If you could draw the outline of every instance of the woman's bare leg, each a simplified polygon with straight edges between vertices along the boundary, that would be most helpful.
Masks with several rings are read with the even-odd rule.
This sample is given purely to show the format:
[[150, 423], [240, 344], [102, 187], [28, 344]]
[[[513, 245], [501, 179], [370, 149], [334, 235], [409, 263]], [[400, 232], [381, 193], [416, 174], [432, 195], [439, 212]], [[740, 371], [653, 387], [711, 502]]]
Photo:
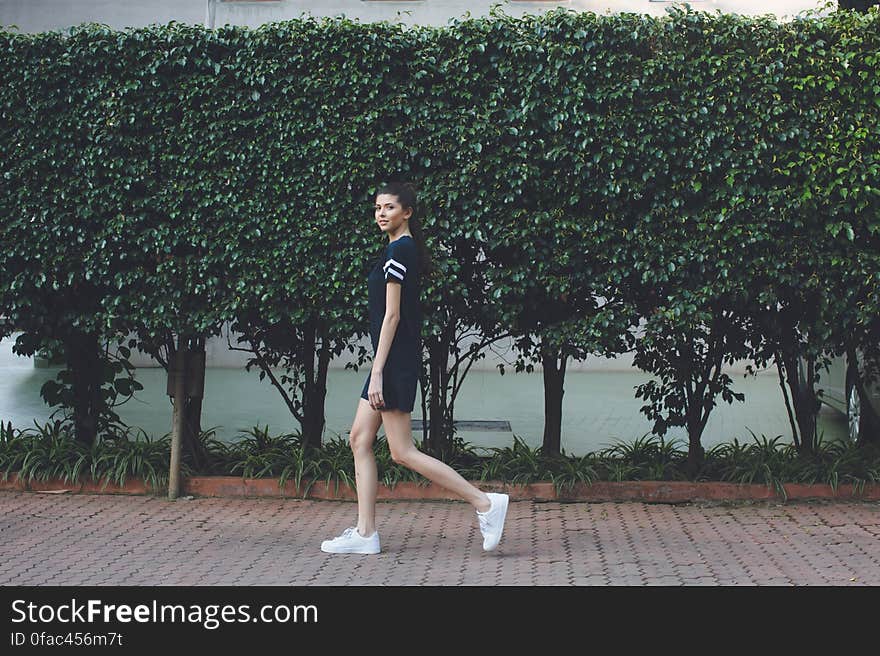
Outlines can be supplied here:
[[370, 536], [376, 530], [375, 521], [375, 509], [378, 483], [377, 470], [373, 448], [379, 426], [382, 422], [382, 415], [377, 411], [372, 409], [368, 401], [361, 398], [359, 402], [350, 434], [349, 442], [354, 456], [356, 481], [356, 489], [358, 501], [358, 517], [357, 530], [364, 537]]
[[441, 461], [419, 451], [413, 442], [411, 428], [411, 413], [396, 410], [380, 410], [392, 458], [395, 462], [403, 465], [417, 472], [426, 478], [458, 495], [473, 506], [478, 512], [486, 512], [490, 507], [491, 503], [487, 495], [467, 481], [453, 469]]

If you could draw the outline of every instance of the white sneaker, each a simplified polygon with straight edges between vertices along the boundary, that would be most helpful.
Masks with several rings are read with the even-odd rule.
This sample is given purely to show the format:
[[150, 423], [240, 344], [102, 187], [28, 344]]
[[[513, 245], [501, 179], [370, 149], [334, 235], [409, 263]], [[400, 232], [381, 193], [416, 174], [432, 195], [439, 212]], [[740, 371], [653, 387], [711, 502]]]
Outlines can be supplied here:
[[481, 532], [484, 538], [483, 547], [484, 551], [491, 551], [496, 548], [501, 538], [508, 507], [509, 499], [508, 494], [486, 493], [490, 500], [491, 505], [490, 509], [484, 512], [477, 511]]
[[365, 537], [361, 536], [355, 527], [349, 527], [339, 536], [330, 540], [323, 541], [321, 545], [321, 551], [328, 553], [345, 553], [368, 554], [376, 554], [380, 553], [380, 542], [378, 532], [374, 532], [371, 536]]

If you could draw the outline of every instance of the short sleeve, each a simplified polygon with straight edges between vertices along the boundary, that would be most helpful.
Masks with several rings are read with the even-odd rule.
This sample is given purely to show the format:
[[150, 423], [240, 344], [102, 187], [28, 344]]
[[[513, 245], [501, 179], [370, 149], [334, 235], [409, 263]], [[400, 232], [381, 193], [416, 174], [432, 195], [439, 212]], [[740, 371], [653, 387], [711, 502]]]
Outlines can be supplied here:
[[383, 268], [385, 281], [402, 284], [407, 277], [409, 270], [411, 273], [413, 262], [413, 249], [409, 239], [405, 240], [398, 240], [389, 244], [385, 263]]

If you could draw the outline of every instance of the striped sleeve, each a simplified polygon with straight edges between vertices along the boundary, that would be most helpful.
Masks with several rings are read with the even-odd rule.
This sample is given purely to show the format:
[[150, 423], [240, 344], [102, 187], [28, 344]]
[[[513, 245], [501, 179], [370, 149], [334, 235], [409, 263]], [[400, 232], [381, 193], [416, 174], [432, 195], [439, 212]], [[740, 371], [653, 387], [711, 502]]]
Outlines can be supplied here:
[[412, 267], [412, 249], [409, 244], [398, 244], [398, 242], [393, 242], [389, 245], [386, 260], [384, 267], [384, 277], [386, 282], [394, 282], [402, 284], [407, 276], [407, 271]]

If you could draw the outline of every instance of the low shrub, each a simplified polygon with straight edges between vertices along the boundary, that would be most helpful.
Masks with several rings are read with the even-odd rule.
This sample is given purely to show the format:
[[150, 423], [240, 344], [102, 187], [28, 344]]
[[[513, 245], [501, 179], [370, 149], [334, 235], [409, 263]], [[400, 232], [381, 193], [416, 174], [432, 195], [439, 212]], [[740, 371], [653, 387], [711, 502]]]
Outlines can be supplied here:
[[[771, 439], [751, 433], [752, 440], [742, 443], [736, 438], [707, 450], [702, 467], [693, 479], [686, 475], [687, 446], [648, 434], [629, 443], [620, 441], [600, 451], [581, 456], [544, 454], [540, 447], [529, 447], [521, 437], [514, 434], [513, 445], [502, 448], [479, 448], [460, 440], [448, 463], [467, 479], [525, 485], [541, 481], [551, 481], [559, 493], [571, 489], [578, 483], [590, 484], [596, 481], [685, 480], [760, 483], [773, 487], [785, 499], [784, 483], [825, 483], [837, 490], [841, 484], [850, 484], [857, 493], [868, 483], [880, 482], [880, 448], [872, 445], [858, 446], [849, 442], [820, 440], [816, 453], [806, 456], [777, 436]], [[101, 436], [90, 449], [75, 440], [71, 424], [57, 421], [31, 429], [18, 429], [0, 423], [0, 471], [5, 481], [14, 473], [25, 480], [101, 481], [123, 485], [128, 478], [140, 479], [154, 492], [167, 487], [170, 456], [170, 433], [154, 440], [138, 428]], [[232, 443], [219, 442], [213, 429], [201, 432], [199, 439], [209, 462], [197, 470], [188, 457], [182, 458], [181, 475], [240, 475], [245, 478], [278, 478], [280, 487], [292, 480], [305, 497], [315, 481], [354, 486], [354, 459], [347, 439], [337, 435], [318, 449], [304, 444], [299, 433], [270, 435], [269, 426], [248, 428]], [[428, 485], [426, 478], [393, 461], [385, 437], [379, 436], [374, 447], [379, 481], [391, 488], [402, 481]]]

